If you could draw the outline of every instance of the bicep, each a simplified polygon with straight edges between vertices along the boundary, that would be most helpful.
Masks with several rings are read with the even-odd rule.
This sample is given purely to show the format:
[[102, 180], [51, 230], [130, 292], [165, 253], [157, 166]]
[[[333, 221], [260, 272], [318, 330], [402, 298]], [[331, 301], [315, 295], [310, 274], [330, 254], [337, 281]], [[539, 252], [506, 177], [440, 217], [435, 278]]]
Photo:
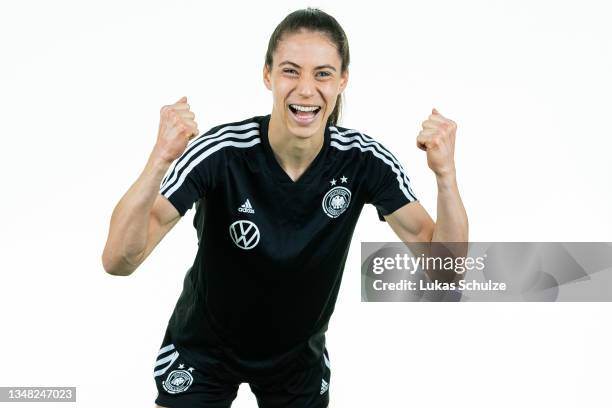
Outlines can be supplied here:
[[155, 200], [151, 213], [152, 218], [156, 219], [160, 226], [165, 226], [170, 224], [175, 225], [181, 217], [180, 213], [177, 209], [166, 197], [161, 194], [158, 194]]
[[418, 201], [413, 201], [401, 207], [392, 213], [385, 216], [385, 220], [400, 239], [404, 242], [430, 242], [433, 235], [434, 223], [431, 217]]
[[159, 193], [154, 202], [149, 219], [149, 224], [147, 242], [145, 250], [141, 259], [141, 262], [145, 260], [152, 251], [172, 228], [177, 224], [181, 217], [178, 211], [170, 202], [167, 198], [160, 194]]

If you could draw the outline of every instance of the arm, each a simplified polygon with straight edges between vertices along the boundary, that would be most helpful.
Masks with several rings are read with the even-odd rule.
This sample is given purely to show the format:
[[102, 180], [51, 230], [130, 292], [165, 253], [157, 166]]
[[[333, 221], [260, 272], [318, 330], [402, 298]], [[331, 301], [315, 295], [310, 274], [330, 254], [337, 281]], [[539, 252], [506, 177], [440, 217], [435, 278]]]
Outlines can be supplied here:
[[462, 202], [454, 175], [451, 179], [437, 177], [438, 190], [437, 203], [437, 219], [435, 224], [425, 209], [417, 202], [408, 203], [384, 218], [402, 242], [468, 242], [468, 221], [466, 212]]
[[468, 232], [469, 228], [467, 215], [461, 199], [456, 181], [454, 172], [451, 176], [445, 177], [437, 177], [438, 192], [437, 199], [437, 218], [433, 235], [432, 242], [468, 242]]
[[437, 218], [435, 224], [420, 204], [416, 203], [408, 203], [385, 218], [393, 230], [403, 242], [468, 242], [468, 222], [467, 215], [460, 196], [456, 181], [456, 174], [454, 160], [454, 151], [456, 128], [456, 123], [442, 116], [434, 109], [431, 116], [423, 123], [423, 129], [417, 137], [417, 146], [427, 152], [428, 166], [435, 172], [438, 187], [437, 206]]
[[384, 217], [386, 221], [401, 241], [408, 243], [413, 242], [431, 242], [435, 226], [433, 221], [430, 216], [420, 203], [415, 201], [407, 204], [390, 214]]
[[157, 142], [141, 175], [120, 200], [113, 212], [106, 244], [102, 256], [103, 267], [109, 274], [125, 276], [130, 275], [148, 256], [165, 235], [180, 220], [180, 215], [176, 208], [158, 191], [162, 179], [172, 162], [184, 152], [189, 140], [198, 134], [197, 126], [193, 120], [194, 116], [186, 102], [186, 98], [183, 98], [173, 105], [163, 107], [161, 111], [160, 125]]
[[179, 213], [169, 201], [159, 193], [159, 185], [170, 164], [158, 160], [152, 155], [141, 175], [120, 200], [113, 212], [111, 219], [108, 237], [102, 256], [103, 267], [109, 274], [125, 276], [129, 275], [145, 260], [155, 247], [180, 218]]
[[[467, 256], [468, 229], [467, 218], [454, 178], [450, 180], [438, 177], [437, 222], [433, 222], [426, 210], [416, 201], [405, 205], [391, 214], [385, 217], [385, 219], [400, 239], [407, 244], [413, 242], [420, 243], [441, 242], [443, 245], [431, 245], [415, 247], [408, 245], [411, 251], [419, 247], [428, 256], [444, 258], [450, 256], [454, 258]], [[430, 269], [425, 271], [428, 277], [433, 281], [452, 282], [459, 276], [453, 272], [442, 269]], [[448, 242], [457, 242], [458, 244], [449, 245]]]

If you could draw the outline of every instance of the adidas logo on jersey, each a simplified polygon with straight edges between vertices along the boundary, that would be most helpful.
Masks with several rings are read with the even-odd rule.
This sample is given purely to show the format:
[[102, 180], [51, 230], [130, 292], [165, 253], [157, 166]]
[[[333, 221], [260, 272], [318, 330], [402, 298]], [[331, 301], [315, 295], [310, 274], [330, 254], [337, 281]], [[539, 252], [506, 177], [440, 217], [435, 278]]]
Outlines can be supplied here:
[[239, 207], [238, 210], [239, 212], [248, 213], [254, 214], [255, 212], [253, 208], [250, 203], [249, 199], [247, 199], [244, 204]]
[[323, 378], [322, 380], [321, 388], [320, 393], [320, 395], [324, 394], [328, 389], [329, 387], [328, 382], [326, 382]]

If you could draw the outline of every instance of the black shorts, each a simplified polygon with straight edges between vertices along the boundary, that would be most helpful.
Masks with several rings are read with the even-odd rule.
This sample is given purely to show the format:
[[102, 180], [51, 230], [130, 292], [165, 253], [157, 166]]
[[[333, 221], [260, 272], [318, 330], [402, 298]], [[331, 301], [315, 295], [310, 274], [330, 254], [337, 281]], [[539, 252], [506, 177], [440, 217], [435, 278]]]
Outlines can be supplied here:
[[163, 344], [159, 351], [154, 370], [154, 376], [158, 391], [155, 403], [163, 407], [174, 408], [221, 408], [230, 407], [237, 394], [239, 385], [246, 381], [255, 395], [260, 408], [326, 408], [329, 403], [330, 366], [328, 353], [325, 347], [321, 360], [314, 365], [304, 370], [292, 371], [279, 380], [251, 379], [247, 380], [231, 371], [222, 360], [208, 355], [204, 358], [189, 358], [191, 351], [177, 349], [173, 343]]

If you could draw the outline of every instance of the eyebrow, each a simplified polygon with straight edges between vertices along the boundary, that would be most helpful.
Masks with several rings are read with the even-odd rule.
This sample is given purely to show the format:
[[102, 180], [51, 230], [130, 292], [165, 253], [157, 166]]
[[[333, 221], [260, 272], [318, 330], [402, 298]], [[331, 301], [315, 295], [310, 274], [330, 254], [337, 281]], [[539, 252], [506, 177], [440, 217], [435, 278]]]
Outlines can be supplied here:
[[[327, 64], [323, 64], [325, 65], [322, 65], [315, 67], [315, 70], [327, 68], [328, 69], [332, 69], [330, 70], [336, 71], [336, 68], [331, 65]], [[297, 64], [293, 62], [287, 60], [280, 63], [279, 66], [286, 65], [290, 65], [298, 68], [302, 68]]]

